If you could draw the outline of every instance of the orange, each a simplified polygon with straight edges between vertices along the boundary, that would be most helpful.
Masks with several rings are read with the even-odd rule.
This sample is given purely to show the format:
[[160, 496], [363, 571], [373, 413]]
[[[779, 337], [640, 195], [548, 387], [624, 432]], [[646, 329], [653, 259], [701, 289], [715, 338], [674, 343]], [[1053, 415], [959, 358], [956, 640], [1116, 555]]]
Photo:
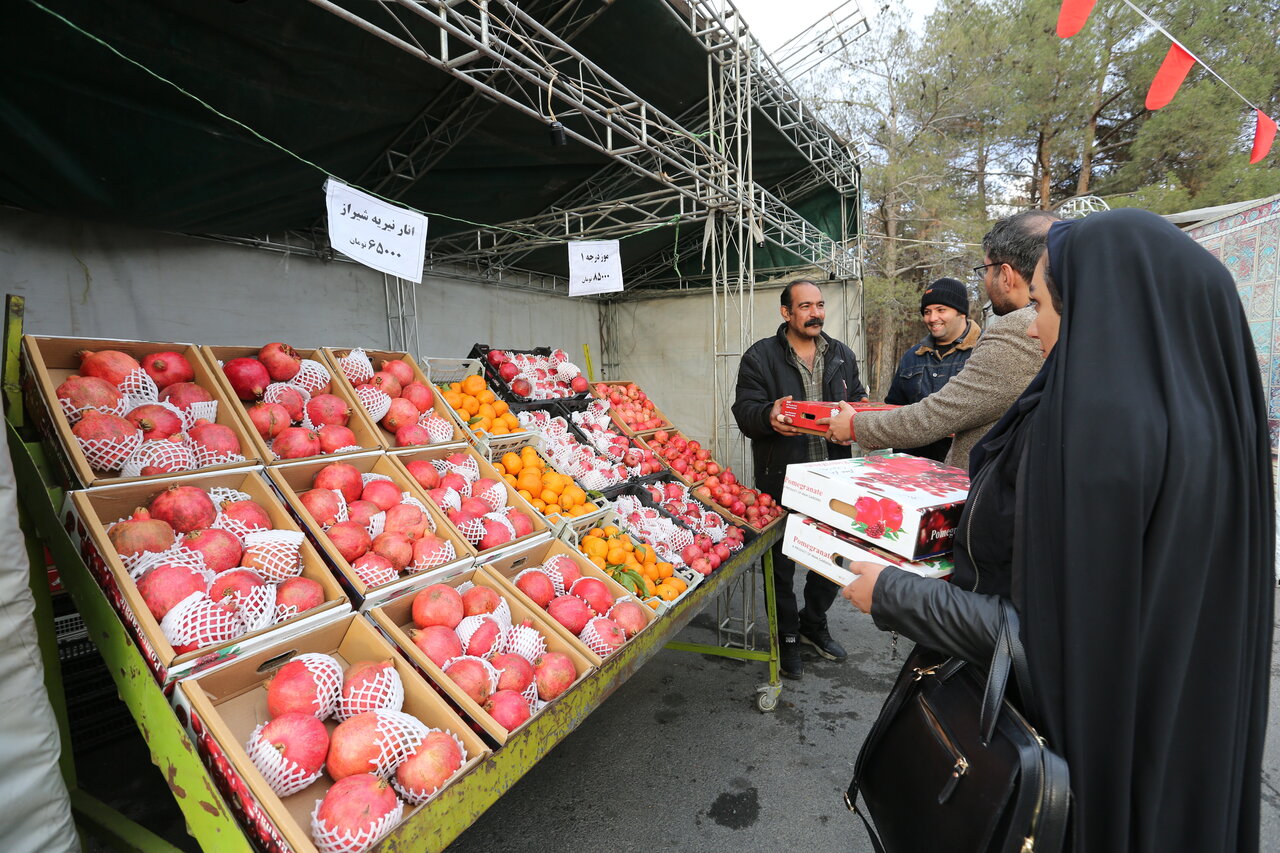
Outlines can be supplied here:
[[476, 394], [476, 395], [482, 404], [491, 404], [495, 402], [496, 398], [495, 393], [486, 387], [485, 389]]
[[466, 394], [474, 396], [487, 389], [484, 379], [479, 374], [472, 374], [462, 381], [460, 390]]
[[672, 601], [680, 596], [680, 591], [674, 587], [664, 583], [655, 587], [654, 593], [664, 601]]
[[518, 490], [518, 494], [527, 501], [532, 501], [533, 497], [532, 492], [522, 488]]
[[606, 537], [614, 537], [619, 535], [620, 531], [615, 525], [608, 525], [603, 528], [603, 532]]
[[528, 470], [522, 470], [517, 479], [517, 484], [518, 488], [535, 494], [540, 494], [543, 489], [542, 482], [536, 471]]
[[470, 415], [477, 415], [480, 403], [472, 396], [464, 394], [462, 398], [462, 410], [466, 412]]
[[584, 511], [588, 513], [597, 511], [600, 508], [593, 502], [587, 502], [583, 505]]
[[456, 391], [451, 390], [449, 391], [445, 391], [442, 395], [449, 406], [456, 411], [461, 409], [462, 405], [462, 395]]
[[496, 417], [496, 413], [492, 406], [477, 397], [478, 405], [477, 414], [492, 419]]
[[660, 606], [661, 602], [657, 597], [648, 599], [644, 603], [651, 607], [651, 609], [657, 610]]
[[549, 488], [544, 488], [541, 492], [539, 496], [544, 504], [556, 503], [558, 499], [558, 494]]
[[495, 399], [491, 401], [494, 408], [498, 415], [502, 415], [508, 413], [509, 407], [505, 401]]
[[540, 512], [545, 508], [545, 504], [542, 500], [538, 498], [534, 498], [531, 502], [535, 509], [539, 510]]
[[503, 474], [503, 480], [514, 488], [518, 485], [515, 477], [511, 474]]
[[499, 435], [508, 435], [510, 432], [504, 423], [498, 422], [499, 423], [494, 423], [489, 427], [487, 431], [496, 436]]
[[512, 431], [518, 431], [520, 428], [520, 423], [517, 417], [509, 411], [507, 411], [500, 416]]
[[600, 527], [591, 528], [585, 536], [595, 538], [604, 536], [604, 532]]
[[662, 579], [667, 579], [672, 578], [674, 573], [673, 564], [666, 562], [658, 562], [656, 566]]
[[448, 388], [455, 392], [461, 393], [462, 382], [450, 382]]
[[509, 451], [502, 456], [501, 461], [503, 466], [508, 474], [518, 474], [524, 466], [519, 455], [514, 452]]
[[606, 558], [609, 564], [619, 565], [625, 563], [627, 555], [623, 549], [614, 545], [608, 551]]
[[592, 555], [594, 556], [589, 557], [590, 561], [598, 567], [602, 569], [606, 568], [607, 563], [605, 558], [600, 556]]
[[657, 589], [657, 585], [651, 579], [646, 576], [644, 580], [647, 595], [652, 595], [656, 593]]

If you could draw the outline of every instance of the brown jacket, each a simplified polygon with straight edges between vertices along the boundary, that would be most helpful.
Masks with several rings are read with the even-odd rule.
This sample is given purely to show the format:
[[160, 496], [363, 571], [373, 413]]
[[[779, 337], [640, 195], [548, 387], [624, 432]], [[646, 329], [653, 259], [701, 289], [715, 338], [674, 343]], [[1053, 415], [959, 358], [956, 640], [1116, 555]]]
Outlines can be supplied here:
[[985, 330], [963, 369], [941, 389], [917, 403], [887, 412], [866, 412], [855, 415], [853, 427], [858, 445], [867, 450], [889, 447], [918, 447], [952, 434], [954, 438], [945, 464], [967, 469], [970, 450], [1029, 385], [1043, 363], [1039, 342], [1029, 337], [1025, 331], [1035, 316], [1034, 307], [1028, 306], [996, 319]]

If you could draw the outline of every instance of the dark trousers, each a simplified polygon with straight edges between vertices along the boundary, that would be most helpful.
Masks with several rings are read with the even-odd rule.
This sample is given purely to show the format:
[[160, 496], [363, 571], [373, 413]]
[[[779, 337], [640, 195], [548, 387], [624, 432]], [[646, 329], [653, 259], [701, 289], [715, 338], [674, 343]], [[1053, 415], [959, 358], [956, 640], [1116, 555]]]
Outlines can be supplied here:
[[[772, 546], [774, 579], [776, 598], [777, 626], [779, 636], [798, 633], [802, 618], [797, 606], [797, 598], [794, 588], [794, 577], [797, 567], [794, 561], [782, 553], [782, 539]], [[816, 572], [801, 569], [806, 573], [803, 591], [805, 628], [818, 628], [825, 624], [827, 612], [838, 595], [840, 587]]]

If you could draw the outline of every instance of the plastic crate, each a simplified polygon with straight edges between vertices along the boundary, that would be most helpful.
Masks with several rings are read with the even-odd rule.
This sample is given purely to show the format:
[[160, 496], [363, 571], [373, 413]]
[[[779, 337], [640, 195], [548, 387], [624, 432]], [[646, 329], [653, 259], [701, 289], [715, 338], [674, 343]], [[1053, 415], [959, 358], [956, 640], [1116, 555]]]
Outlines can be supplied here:
[[[540, 346], [526, 349], [506, 347], [493, 347], [487, 344], [476, 343], [471, 349], [469, 357], [480, 361], [487, 380], [495, 392], [509, 403], [533, 402], [540, 403], [587, 399], [590, 395], [590, 390], [574, 393], [564, 397], [544, 398], [526, 398], [515, 395], [507, 382], [489, 362], [487, 356], [491, 350], [498, 348], [501, 352], [550, 357], [554, 350], [548, 346]], [[572, 365], [577, 363], [570, 361]]]
[[[471, 375], [478, 375], [485, 379], [486, 383], [496, 396], [502, 397], [484, 370], [482, 361], [474, 358], [461, 358], [423, 357], [420, 362], [430, 382], [438, 388], [457, 382], [461, 382]], [[461, 430], [469, 443], [479, 448], [484, 452], [482, 445], [491, 435], [486, 432], [478, 435], [463, 415], [446, 404], [442, 406]], [[531, 435], [526, 431], [513, 431], [507, 435]], [[512, 411], [521, 411], [504, 398]]]

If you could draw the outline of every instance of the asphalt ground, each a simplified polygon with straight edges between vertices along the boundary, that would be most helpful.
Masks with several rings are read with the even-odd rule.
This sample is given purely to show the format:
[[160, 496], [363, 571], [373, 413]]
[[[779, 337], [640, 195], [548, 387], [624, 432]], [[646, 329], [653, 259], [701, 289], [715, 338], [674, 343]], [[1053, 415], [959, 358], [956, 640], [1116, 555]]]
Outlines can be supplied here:
[[[503, 853], [507, 851], [696, 850], [700, 853], [739, 853], [743, 851], [872, 851], [859, 819], [845, 808], [841, 797], [850, 780], [857, 751], [896, 676], [906, 644], [893, 659], [888, 636], [839, 598], [829, 616], [832, 633], [850, 650], [845, 663], [827, 662], [806, 650], [804, 678], [784, 681], [776, 711], [764, 714], [756, 708], [756, 688], [767, 680], [766, 665], [664, 649], [623, 685], [454, 842], [450, 853]], [[184, 832], [181, 815], [136, 732], [128, 732], [117, 741], [77, 756], [81, 785], [185, 850], [198, 849]], [[1261, 850], [1280, 853], [1280, 633], [1272, 655], [1271, 715], [1264, 763]], [[688, 642], [716, 642], [714, 602], [678, 636]], [[763, 611], [763, 595], [756, 595], [758, 610]], [[109, 849], [91, 842], [89, 850]]]

